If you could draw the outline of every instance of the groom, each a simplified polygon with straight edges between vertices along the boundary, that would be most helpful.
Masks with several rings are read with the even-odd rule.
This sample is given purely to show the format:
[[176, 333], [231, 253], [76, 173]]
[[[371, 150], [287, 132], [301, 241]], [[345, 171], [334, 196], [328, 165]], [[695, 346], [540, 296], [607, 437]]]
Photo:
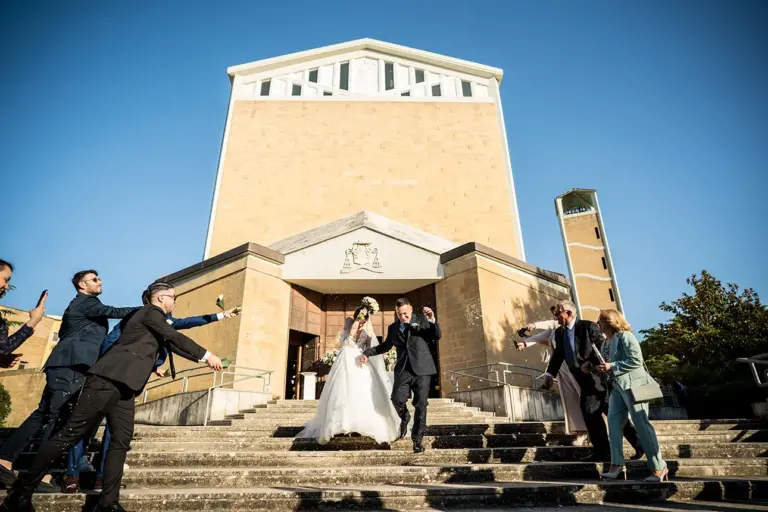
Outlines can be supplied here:
[[397, 351], [397, 360], [394, 371], [395, 377], [391, 400], [401, 420], [399, 440], [405, 437], [410, 417], [406, 404], [411, 390], [414, 394], [413, 404], [415, 409], [415, 417], [411, 435], [413, 441], [414, 453], [423, 453], [422, 439], [425, 431], [429, 389], [431, 377], [438, 372], [428, 345], [441, 339], [441, 330], [435, 319], [434, 311], [427, 307], [423, 308], [423, 315], [413, 314], [413, 309], [408, 299], [402, 298], [396, 301], [396, 313], [398, 320], [389, 326], [385, 342], [365, 351], [361, 359], [361, 363], [366, 363], [368, 357], [384, 354], [394, 346]]

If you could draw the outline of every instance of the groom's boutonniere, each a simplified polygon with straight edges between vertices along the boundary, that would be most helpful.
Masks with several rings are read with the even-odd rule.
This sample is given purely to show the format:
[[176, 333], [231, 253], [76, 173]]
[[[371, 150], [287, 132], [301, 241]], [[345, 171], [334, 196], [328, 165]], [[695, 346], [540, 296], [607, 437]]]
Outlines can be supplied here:
[[417, 323], [411, 323], [410, 326], [412, 329], [417, 330], [419, 329], [420, 325]]

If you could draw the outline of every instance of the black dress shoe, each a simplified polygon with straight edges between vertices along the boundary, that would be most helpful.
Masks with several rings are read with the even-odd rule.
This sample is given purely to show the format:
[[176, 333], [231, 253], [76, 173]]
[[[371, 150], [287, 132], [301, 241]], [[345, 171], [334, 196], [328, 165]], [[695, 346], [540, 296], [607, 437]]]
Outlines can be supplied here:
[[93, 510], [93, 512], [127, 512], [117, 501], [109, 505], [97, 505]]
[[396, 440], [404, 439], [406, 437], [408, 429], [408, 424], [409, 420], [405, 419], [407, 420], [402, 420], [400, 426], [399, 434]]
[[634, 455], [630, 457], [630, 460], [638, 460], [645, 456], [645, 451], [641, 448], [636, 448], [636, 451]]
[[422, 444], [422, 440], [420, 439], [414, 439], [413, 442], [413, 451], [415, 454], [422, 453], [426, 450], [425, 449]]
[[4, 485], [6, 489], [11, 489], [11, 488], [17, 477], [13, 471], [9, 470], [2, 466], [0, 466], [0, 484]]
[[10, 491], [0, 507], [0, 512], [36, 512], [31, 502], [31, 496], [17, 491]]

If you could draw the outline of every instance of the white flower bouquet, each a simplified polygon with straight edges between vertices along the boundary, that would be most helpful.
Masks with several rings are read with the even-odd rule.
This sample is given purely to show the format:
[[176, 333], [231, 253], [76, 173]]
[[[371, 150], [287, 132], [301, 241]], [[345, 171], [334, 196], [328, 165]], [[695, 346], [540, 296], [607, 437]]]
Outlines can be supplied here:
[[[361, 303], [361, 306], [366, 309], [367, 309], [369, 314], [372, 315], [380, 311], [379, 303], [374, 299], [370, 297], [364, 297]], [[365, 311], [361, 311], [359, 315], [357, 320], [362, 320], [365, 315]]]
[[385, 367], [386, 371], [394, 371], [397, 359], [397, 353], [395, 348], [391, 348], [384, 356]]
[[335, 349], [330, 351], [321, 359], [323, 363], [327, 364], [328, 366], [332, 366], [337, 358], [338, 356], [339, 351]]

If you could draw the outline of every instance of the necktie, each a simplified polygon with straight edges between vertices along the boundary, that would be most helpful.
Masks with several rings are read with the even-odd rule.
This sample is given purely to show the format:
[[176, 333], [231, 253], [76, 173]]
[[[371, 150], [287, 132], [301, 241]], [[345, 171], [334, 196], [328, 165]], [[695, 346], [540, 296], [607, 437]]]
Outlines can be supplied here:
[[565, 327], [564, 331], [565, 354], [565, 358], [569, 368], [576, 368], [577, 365], [574, 350], [574, 330], [567, 327]]

